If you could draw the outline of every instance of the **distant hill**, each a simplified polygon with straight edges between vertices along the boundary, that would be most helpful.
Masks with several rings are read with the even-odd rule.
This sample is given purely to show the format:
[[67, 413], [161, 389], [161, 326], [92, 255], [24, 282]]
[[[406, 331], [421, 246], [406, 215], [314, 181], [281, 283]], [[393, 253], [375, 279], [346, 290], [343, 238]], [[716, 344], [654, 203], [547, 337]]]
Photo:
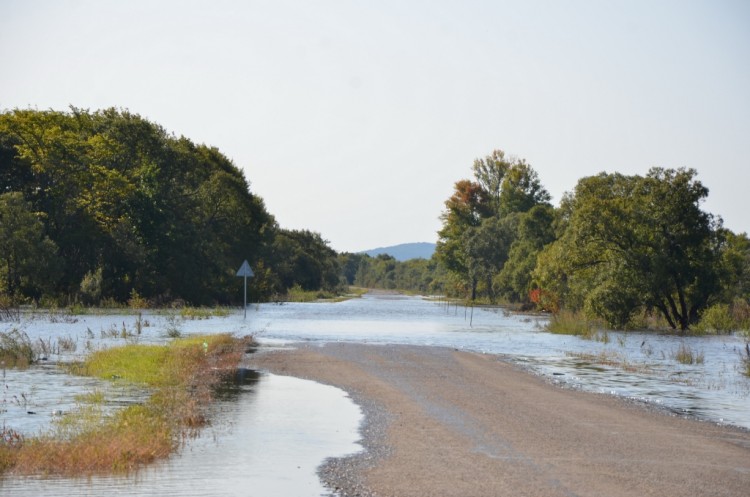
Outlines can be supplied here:
[[432, 257], [436, 247], [435, 243], [421, 242], [416, 243], [406, 243], [393, 246], [377, 248], [360, 252], [375, 257], [381, 254], [388, 254], [400, 261], [418, 258], [428, 259]]

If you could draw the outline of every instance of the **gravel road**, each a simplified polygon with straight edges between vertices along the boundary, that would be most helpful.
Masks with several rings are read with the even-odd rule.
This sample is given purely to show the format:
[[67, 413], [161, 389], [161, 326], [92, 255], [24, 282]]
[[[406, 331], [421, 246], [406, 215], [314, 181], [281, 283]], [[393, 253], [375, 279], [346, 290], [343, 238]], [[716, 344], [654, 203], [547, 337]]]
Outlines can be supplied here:
[[739, 496], [750, 496], [750, 432], [672, 415], [609, 396], [576, 391], [555, 386], [494, 356], [431, 347], [331, 344], [299, 346], [286, 350], [261, 351], [250, 358], [251, 367], [285, 375], [311, 379], [344, 389], [362, 407], [366, 418], [360, 430], [365, 451], [349, 458], [330, 460], [320, 468], [321, 477], [334, 495], [391, 497], [432, 496], [486, 497], [491, 496]]

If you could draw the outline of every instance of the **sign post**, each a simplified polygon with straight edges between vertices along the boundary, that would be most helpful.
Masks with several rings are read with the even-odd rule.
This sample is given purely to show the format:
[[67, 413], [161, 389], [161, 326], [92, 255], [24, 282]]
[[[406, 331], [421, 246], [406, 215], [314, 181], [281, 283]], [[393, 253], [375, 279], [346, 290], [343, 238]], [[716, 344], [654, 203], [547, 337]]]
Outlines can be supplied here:
[[244, 277], [244, 319], [246, 319], [247, 311], [247, 278], [255, 276], [247, 260], [244, 261], [238, 271], [237, 270], [236, 276], [240, 277]]

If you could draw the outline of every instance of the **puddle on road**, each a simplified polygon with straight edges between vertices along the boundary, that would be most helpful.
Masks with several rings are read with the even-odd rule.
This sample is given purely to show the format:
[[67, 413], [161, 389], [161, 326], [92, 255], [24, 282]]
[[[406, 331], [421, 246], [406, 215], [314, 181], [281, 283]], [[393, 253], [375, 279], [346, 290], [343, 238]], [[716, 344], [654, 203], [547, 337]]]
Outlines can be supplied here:
[[0, 494], [19, 496], [91, 496], [112, 495], [167, 496], [244, 496], [314, 497], [328, 494], [317, 476], [317, 469], [326, 458], [344, 456], [360, 451], [358, 428], [363, 416], [359, 407], [340, 389], [306, 380], [270, 374], [262, 374], [246, 371], [242, 380], [221, 392], [212, 425], [203, 430], [200, 437], [189, 442], [178, 455], [148, 467], [131, 476], [79, 478], [8, 478], [0, 481]]

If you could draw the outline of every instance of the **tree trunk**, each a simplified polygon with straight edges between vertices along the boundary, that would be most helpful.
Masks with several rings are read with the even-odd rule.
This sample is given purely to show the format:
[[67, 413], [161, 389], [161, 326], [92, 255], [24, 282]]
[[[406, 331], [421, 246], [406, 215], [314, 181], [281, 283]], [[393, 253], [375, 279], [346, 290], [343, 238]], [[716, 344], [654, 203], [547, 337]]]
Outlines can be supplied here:
[[669, 324], [672, 329], [676, 329], [676, 325], [673, 320], [666, 306], [662, 303], [659, 304], [655, 306], [659, 309]]

